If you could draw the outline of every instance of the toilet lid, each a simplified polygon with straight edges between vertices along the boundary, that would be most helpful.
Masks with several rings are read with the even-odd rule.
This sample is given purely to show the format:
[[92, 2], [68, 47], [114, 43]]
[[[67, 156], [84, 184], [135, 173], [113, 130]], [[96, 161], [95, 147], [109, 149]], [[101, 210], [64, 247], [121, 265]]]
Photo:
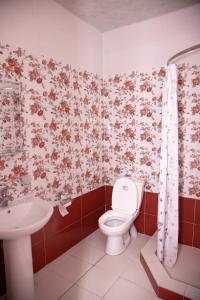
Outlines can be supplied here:
[[134, 182], [131, 178], [127, 177], [120, 177], [115, 183], [113, 188], [112, 199], [112, 209], [123, 211], [128, 214], [134, 214], [138, 207], [138, 192], [136, 184]]

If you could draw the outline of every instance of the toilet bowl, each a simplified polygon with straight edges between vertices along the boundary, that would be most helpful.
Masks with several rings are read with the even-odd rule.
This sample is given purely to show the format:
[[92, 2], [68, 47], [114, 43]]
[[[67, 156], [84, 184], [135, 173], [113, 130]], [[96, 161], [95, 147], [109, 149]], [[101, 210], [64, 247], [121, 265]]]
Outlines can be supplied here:
[[115, 183], [113, 188], [112, 199], [112, 209], [104, 213], [99, 219], [99, 227], [103, 234], [105, 234], [107, 237], [105, 252], [110, 255], [117, 255], [121, 253], [125, 250], [128, 245], [130, 241], [130, 235], [129, 231], [131, 227], [139, 212], [142, 200], [143, 192], [144, 182], [136, 180], [134, 180], [129, 177], [120, 177]]

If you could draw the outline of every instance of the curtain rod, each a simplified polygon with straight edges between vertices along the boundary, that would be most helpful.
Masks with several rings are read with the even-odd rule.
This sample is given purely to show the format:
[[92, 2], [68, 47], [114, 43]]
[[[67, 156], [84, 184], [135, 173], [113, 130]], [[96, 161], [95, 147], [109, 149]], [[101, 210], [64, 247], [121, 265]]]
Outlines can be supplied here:
[[174, 60], [178, 58], [178, 57], [183, 55], [186, 54], [191, 53], [199, 49], [200, 49], [200, 44], [196, 44], [198, 45], [195, 45], [191, 47], [179, 52], [173, 56], [167, 61], [167, 65], [171, 64], [173, 61]]

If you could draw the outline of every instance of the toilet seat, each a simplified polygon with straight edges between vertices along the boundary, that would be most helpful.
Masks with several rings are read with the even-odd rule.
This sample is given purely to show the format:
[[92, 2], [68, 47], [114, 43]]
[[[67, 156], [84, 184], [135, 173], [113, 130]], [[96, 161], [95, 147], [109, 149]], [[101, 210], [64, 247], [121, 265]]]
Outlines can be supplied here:
[[[103, 230], [104, 229], [105, 231], [109, 230], [110, 233], [116, 233], [119, 231], [123, 231], [129, 224], [133, 220], [134, 216], [117, 211], [113, 210], [110, 210], [106, 212], [99, 218], [99, 224]], [[117, 223], [116, 221], [117, 219]]]

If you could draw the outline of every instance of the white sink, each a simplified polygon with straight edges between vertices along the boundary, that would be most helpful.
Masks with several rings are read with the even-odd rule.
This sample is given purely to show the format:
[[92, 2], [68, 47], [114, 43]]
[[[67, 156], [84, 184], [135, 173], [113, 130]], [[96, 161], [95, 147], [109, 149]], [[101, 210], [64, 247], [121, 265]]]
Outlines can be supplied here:
[[51, 205], [46, 201], [35, 198], [9, 207], [0, 209], [0, 239], [5, 240], [16, 239], [23, 236], [32, 234], [36, 232], [42, 228], [48, 221], [53, 213], [53, 209]]
[[6, 299], [11, 300], [35, 300], [34, 287], [33, 266], [32, 261], [31, 238], [31, 234], [41, 229], [49, 220], [53, 212], [53, 208], [50, 203], [36, 198], [31, 199], [26, 199], [22, 202], [15, 205], [2, 208], [0, 208], [0, 237], [3, 241], [4, 256], [6, 276], [6, 282], [7, 292]]

